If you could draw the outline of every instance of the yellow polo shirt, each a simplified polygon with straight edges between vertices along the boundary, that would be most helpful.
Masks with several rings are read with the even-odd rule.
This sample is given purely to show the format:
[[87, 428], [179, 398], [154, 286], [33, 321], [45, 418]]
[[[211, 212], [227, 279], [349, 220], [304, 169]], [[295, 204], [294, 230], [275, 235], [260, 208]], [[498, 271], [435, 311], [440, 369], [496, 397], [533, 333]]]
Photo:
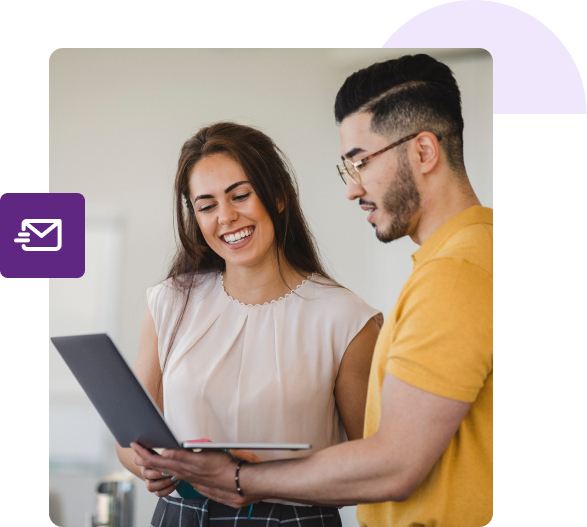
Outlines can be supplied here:
[[388, 502], [358, 506], [358, 518], [361, 525], [371, 527], [482, 527], [492, 519], [493, 352], [493, 287], [492, 272], [493, 250], [493, 210], [475, 205], [452, 218], [431, 235], [413, 256], [414, 268], [380, 333], [375, 350], [369, 383], [364, 436], [369, 438], [378, 430], [381, 413], [381, 397], [383, 381], [386, 372], [415, 387], [451, 399], [473, 404], [447, 448], [418, 489], [405, 502]]

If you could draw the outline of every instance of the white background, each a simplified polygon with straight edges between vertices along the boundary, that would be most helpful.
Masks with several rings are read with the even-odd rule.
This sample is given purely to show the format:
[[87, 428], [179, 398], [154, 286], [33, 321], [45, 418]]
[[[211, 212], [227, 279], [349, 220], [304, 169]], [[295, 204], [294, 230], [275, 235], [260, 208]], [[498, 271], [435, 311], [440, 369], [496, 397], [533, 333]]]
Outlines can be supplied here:
[[[63, 49], [52, 54], [50, 70], [50, 192], [82, 192], [86, 202], [86, 273], [83, 278], [50, 280], [50, 336], [106, 332], [112, 337], [129, 363], [135, 363], [140, 324], [146, 303], [145, 290], [165, 278], [175, 246], [173, 232], [173, 183], [179, 146], [203, 124], [225, 119], [261, 127], [289, 156], [298, 176], [302, 207], [330, 271], [337, 280], [387, 315], [412, 270], [411, 254], [418, 248], [408, 237], [391, 245], [379, 243], [358, 204], [345, 199], [343, 186], [334, 165], [340, 158], [340, 142], [332, 111], [334, 96], [347, 75], [378, 60], [387, 60], [416, 50], [373, 49], [253, 49], [107, 50]], [[55, 349], [50, 350], [50, 488], [64, 498], [64, 527], [80, 524], [94, 491], [89, 475], [96, 479], [118, 465], [110, 435]], [[465, 164], [480, 201], [491, 208], [492, 202], [492, 59], [486, 51], [474, 49], [427, 50], [452, 68], [461, 89], [465, 124]], [[137, 482], [137, 526], [147, 524], [155, 504], [142, 483]], [[357, 525], [354, 508], [344, 508], [344, 527]], [[82, 422], [93, 430], [93, 443], [83, 442]]]

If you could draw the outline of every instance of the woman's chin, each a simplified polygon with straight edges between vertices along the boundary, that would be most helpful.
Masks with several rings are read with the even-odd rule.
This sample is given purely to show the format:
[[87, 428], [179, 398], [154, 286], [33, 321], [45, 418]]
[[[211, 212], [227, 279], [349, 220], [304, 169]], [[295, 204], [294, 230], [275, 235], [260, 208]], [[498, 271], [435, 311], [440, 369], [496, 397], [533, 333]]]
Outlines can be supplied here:
[[253, 268], [258, 267], [269, 259], [269, 253], [265, 252], [261, 254], [257, 251], [251, 250], [245, 251], [224, 251], [221, 256], [224, 258], [226, 266]]

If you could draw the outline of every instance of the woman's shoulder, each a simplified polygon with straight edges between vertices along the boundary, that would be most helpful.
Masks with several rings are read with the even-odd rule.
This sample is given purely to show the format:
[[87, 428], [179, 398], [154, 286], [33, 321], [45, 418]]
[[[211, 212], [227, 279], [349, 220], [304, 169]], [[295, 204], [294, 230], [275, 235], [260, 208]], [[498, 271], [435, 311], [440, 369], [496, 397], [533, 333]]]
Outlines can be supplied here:
[[317, 300], [319, 305], [335, 309], [336, 312], [358, 310], [366, 310], [375, 313], [379, 312], [372, 307], [363, 299], [355, 293], [347, 288], [329, 279], [318, 274], [314, 273], [307, 280], [305, 287], [308, 294], [307, 300]]
[[216, 271], [202, 273], [181, 275], [177, 277], [171, 277], [147, 289], [146, 293], [148, 302], [151, 307], [155, 305], [174, 303], [178, 300], [185, 299], [185, 295], [190, 292], [190, 299], [195, 299], [199, 296], [205, 296], [212, 288], [218, 275]]
[[314, 274], [310, 277], [300, 292], [300, 296], [304, 297], [303, 308], [299, 310], [299, 316], [309, 323], [320, 327], [324, 334], [332, 335], [336, 342], [335, 349], [344, 351], [352, 340], [367, 323], [370, 319], [374, 319], [380, 328], [383, 322], [383, 316], [381, 312], [367, 303], [364, 299], [352, 291], [322, 276]]
[[325, 298], [338, 298], [357, 299], [361, 300], [359, 296], [347, 288], [330, 279], [323, 276], [317, 273], [313, 273], [312, 275], [308, 276], [304, 283], [308, 289], [310, 289], [320, 297]]

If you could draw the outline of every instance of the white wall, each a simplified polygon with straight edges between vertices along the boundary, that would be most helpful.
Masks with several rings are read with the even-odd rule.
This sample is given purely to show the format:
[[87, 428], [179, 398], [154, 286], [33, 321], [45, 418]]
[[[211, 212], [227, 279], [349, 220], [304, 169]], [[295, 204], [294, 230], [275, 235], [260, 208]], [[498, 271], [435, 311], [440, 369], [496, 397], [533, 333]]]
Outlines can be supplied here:
[[[388, 245], [379, 243], [356, 202], [348, 202], [334, 165], [340, 160], [340, 145], [333, 115], [334, 97], [345, 78], [354, 71], [371, 63], [409, 53], [415, 50], [354, 49], [282, 50], [261, 49], [253, 50], [62, 50], [53, 53], [50, 64], [50, 192], [80, 192], [85, 196], [88, 220], [88, 251], [95, 255], [82, 280], [51, 280], [51, 334], [109, 331], [130, 364], [135, 362], [141, 316], [145, 308], [144, 290], [164, 278], [174, 247], [172, 220], [172, 187], [179, 148], [201, 125], [225, 119], [260, 127], [288, 154], [297, 173], [303, 207], [327, 264], [335, 278], [384, 312], [389, 312], [412, 268], [410, 256], [417, 248], [408, 238]], [[492, 61], [488, 53], [478, 50], [423, 50], [450, 65], [462, 90], [465, 125], [465, 164], [482, 204], [492, 206]], [[94, 414], [55, 352], [51, 349], [51, 418], [62, 432]], [[67, 463], [59, 456], [68, 449], [66, 433], [51, 436], [51, 456], [54, 461], [51, 481], [57, 484]], [[91, 466], [95, 477], [117, 466], [112, 451], [107, 446], [103, 461]], [[138, 525], [146, 525], [150, 517], [151, 497], [139, 493]], [[64, 507], [73, 519], [81, 516], [66, 496]], [[354, 512], [345, 510], [345, 525], [352, 525]], [[110, 250], [108, 258], [99, 258]]]

